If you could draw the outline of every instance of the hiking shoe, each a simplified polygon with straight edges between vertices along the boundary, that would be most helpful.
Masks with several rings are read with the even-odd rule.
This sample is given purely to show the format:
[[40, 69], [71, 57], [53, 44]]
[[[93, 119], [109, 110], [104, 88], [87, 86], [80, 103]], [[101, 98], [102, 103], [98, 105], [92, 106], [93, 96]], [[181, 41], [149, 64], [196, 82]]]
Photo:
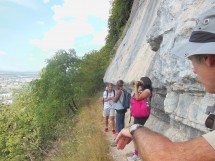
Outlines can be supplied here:
[[116, 132], [113, 128], [112, 133], [113, 134], [114, 134], [115, 136]]
[[106, 128], [105, 127], [104, 132], [108, 132], [108, 128]]
[[135, 161], [139, 158], [138, 155], [137, 155], [133, 153], [132, 156], [128, 157], [127, 156], [127, 161]]

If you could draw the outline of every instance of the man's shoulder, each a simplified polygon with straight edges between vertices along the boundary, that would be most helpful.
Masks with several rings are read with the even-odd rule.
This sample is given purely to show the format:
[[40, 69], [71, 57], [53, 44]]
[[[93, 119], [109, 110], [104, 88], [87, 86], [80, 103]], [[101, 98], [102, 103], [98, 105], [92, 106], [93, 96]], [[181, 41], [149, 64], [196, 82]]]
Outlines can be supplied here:
[[206, 134], [202, 135], [213, 148], [215, 149], [215, 130], [213, 130], [213, 131]]
[[103, 92], [103, 96], [104, 98], [108, 96], [108, 90], [106, 90]]

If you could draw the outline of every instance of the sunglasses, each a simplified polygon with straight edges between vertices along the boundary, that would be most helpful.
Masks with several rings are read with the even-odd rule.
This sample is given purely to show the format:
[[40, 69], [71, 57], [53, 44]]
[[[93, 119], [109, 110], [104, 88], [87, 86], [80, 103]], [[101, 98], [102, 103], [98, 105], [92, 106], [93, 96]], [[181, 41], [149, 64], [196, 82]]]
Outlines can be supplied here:
[[210, 113], [205, 122], [205, 126], [210, 129], [213, 130], [215, 130], [215, 114], [211, 113]]

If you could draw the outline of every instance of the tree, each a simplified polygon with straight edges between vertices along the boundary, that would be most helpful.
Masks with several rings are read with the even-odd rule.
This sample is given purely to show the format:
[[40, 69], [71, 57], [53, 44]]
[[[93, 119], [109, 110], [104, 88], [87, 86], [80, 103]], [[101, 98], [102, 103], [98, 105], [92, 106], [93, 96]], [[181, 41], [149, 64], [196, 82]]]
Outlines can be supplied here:
[[75, 49], [68, 50], [70, 51], [59, 50], [52, 59], [47, 60], [47, 66], [41, 71], [41, 77], [42, 78], [31, 83], [33, 91], [38, 106], [36, 111], [36, 118], [40, 128], [40, 136], [44, 138], [53, 137], [52, 132], [54, 129], [57, 122], [62, 118], [68, 114], [69, 108], [69, 104], [75, 96], [74, 87], [75, 74], [79, 68], [80, 59], [76, 55]]

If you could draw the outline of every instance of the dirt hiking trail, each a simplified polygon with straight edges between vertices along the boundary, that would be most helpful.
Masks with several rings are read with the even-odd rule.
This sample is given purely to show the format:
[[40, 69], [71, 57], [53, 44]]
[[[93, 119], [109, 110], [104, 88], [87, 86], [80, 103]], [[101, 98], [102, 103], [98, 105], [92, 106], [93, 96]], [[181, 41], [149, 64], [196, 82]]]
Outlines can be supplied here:
[[[109, 131], [105, 133], [106, 132], [104, 132], [110, 145], [110, 154], [113, 158], [114, 161], [127, 161], [127, 157], [131, 156], [134, 151], [134, 148], [133, 141], [126, 146], [123, 150], [119, 150], [115, 147], [112, 147], [111, 144], [113, 143], [116, 136], [117, 135], [113, 135], [111, 130], [110, 130], [111, 128], [109, 127]], [[125, 126], [128, 126], [129, 124], [129, 118], [130, 120], [129, 112], [126, 112], [125, 121]], [[139, 158], [135, 161], [144, 161]], [[130, 121], [133, 122], [133, 120]]]

